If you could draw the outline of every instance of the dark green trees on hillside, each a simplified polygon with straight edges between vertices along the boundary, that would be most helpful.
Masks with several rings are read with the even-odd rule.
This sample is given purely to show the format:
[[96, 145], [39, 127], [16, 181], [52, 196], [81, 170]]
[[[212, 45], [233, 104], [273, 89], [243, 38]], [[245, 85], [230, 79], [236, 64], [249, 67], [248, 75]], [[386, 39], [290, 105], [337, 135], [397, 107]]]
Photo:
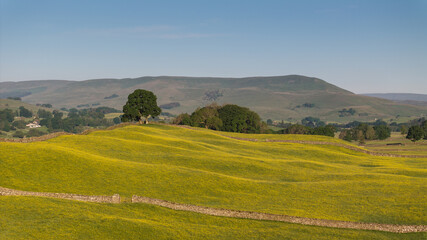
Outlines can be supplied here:
[[377, 137], [379, 140], [383, 140], [389, 138], [391, 132], [388, 126], [386, 125], [376, 125], [378, 126], [374, 126], [375, 133]]
[[407, 134], [406, 138], [409, 139], [414, 142], [423, 139], [427, 140], [427, 120], [421, 119], [425, 121], [423, 121], [420, 126], [416, 125], [415, 126], [411, 126], [408, 130], [408, 134]]
[[354, 140], [358, 141], [362, 143], [366, 140], [371, 140], [376, 139], [383, 140], [389, 138], [390, 136], [391, 131], [389, 127], [377, 121], [379, 125], [372, 126], [365, 123], [358, 123], [358, 125], [349, 129], [343, 130], [338, 138], [343, 139], [349, 141]]
[[230, 132], [253, 133], [259, 133], [261, 129], [261, 121], [259, 116], [256, 112], [251, 111], [247, 108], [241, 107], [237, 105], [233, 105], [229, 104], [231, 105], [226, 105], [218, 109], [219, 117], [222, 120], [223, 124], [222, 130]]
[[10, 109], [3, 109], [5, 110], [0, 110], [0, 121], [2, 121], [13, 122], [14, 120], [14, 116], [15, 116], [14, 112]]
[[317, 127], [321, 127], [326, 125], [325, 123], [318, 118], [312, 117], [307, 117], [301, 120], [302, 125], [313, 128]]
[[[211, 104], [211, 105], [201, 108], [198, 109], [190, 115], [190, 125], [197, 127], [202, 127], [215, 130], [221, 130], [223, 126], [223, 122], [222, 121], [219, 117], [218, 109], [220, 108], [219, 106], [215, 104]], [[185, 119], [186, 115], [182, 115], [181, 118]]]
[[141, 124], [144, 117], [148, 123], [148, 117], [155, 117], [161, 114], [161, 110], [157, 104], [157, 97], [151, 92], [146, 90], [138, 89], [128, 96], [128, 100], [123, 107], [123, 115], [121, 121], [124, 122], [135, 121], [139, 121]]
[[7, 132], [11, 130], [12, 127], [11, 124], [14, 120], [14, 116], [15, 116], [14, 112], [10, 109], [3, 109], [5, 110], [0, 110], [0, 130], [5, 131]]
[[219, 106], [215, 104], [213, 104], [198, 109], [190, 115], [185, 113], [176, 117], [174, 123], [181, 125], [190, 125], [196, 127], [201, 127], [216, 130], [245, 133], [260, 133], [267, 127], [263, 125], [258, 114], [252, 111], [247, 108], [236, 105], [228, 104], [230, 105]]
[[419, 140], [423, 138], [425, 133], [424, 133], [423, 129], [419, 126], [412, 126], [408, 129], [408, 133], [406, 137], [408, 139], [409, 139], [414, 142]]
[[29, 118], [33, 116], [32, 112], [24, 107], [22, 106], [20, 106], [19, 109], [19, 116]]

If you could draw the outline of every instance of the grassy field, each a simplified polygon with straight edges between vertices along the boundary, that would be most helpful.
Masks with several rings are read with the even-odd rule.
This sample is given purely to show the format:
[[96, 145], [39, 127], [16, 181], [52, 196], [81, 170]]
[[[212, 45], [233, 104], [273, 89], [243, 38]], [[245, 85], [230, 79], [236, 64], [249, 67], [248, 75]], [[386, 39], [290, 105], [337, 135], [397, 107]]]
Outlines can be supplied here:
[[0, 197], [0, 239], [319, 239], [415, 239], [422, 239], [426, 237], [427, 233], [418, 233], [400, 234], [371, 231], [363, 231], [305, 226], [297, 224], [291, 224], [275, 222], [238, 219], [208, 216], [201, 214], [170, 210], [165, 208], [142, 204], [122, 204], [118, 205], [90, 203], [45, 198], [29, 197]]
[[[404, 155], [420, 155], [427, 156], [427, 140], [421, 140], [414, 143], [406, 138], [406, 136], [396, 132], [392, 132], [391, 137], [388, 139], [379, 141], [379, 140], [370, 141], [366, 141], [366, 148], [373, 151], [389, 153]], [[395, 143], [400, 143], [403, 145], [386, 145], [389, 144], [393, 144]]]
[[120, 116], [121, 115], [123, 115], [123, 113], [107, 113], [109, 114], [105, 114], [105, 118], [108, 119], [113, 119]]
[[[213, 207], [264, 212], [315, 218], [367, 222], [407, 224], [427, 224], [425, 194], [427, 190], [427, 159], [395, 158], [376, 157], [335, 146], [240, 141], [220, 136], [218, 132], [203, 130], [192, 130], [170, 126], [154, 125], [140, 126], [129, 126], [109, 131], [98, 131], [85, 135], [63, 136], [46, 141], [27, 144], [13, 143], [0, 143], [2, 177], [0, 179], [0, 186], [21, 190], [74, 193], [92, 195], [110, 195], [116, 193], [129, 197], [133, 194], [177, 202]], [[298, 136], [312, 141], [314, 136]]]

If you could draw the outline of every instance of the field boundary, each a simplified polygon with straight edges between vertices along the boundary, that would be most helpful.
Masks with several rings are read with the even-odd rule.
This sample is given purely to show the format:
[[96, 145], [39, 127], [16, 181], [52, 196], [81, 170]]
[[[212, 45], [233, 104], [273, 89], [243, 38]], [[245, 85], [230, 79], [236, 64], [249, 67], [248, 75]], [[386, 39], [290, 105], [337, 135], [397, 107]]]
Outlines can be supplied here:
[[31, 196], [46, 197], [63, 199], [83, 201], [87, 202], [108, 203], [116, 203], [116, 204], [120, 203], [120, 197], [117, 193], [111, 196], [93, 196], [76, 194], [64, 193], [39, 192], [24, 191], [6, 188], [0, 187], [0, 196]]
[[[302, 217], [298, 217], [286, 215], [272, 214], [248, 211], [243, 211], [206, 207], [188, 204], [175, 203], [164, 200], [133, 195], [131, 203], [141, 203], [159, 206], [175, 210], [191, 212], [214, 216], [237, 218], [257, 220], [265, 220], [299, 224], [313, 226], [363, 230], [370, 230], [399, 233], [427, 232], [427, 225], [400, 225], [392, 224], [366, 223], [343, 221], [320, 219]], [[106, 203], [121, 204], [120, 196], [117, 194], [110, 196], [91, 196], [75, 194], [61, 193], [37, 192], [23, 191], [0, 187], [0, 196], [31, 196], [56, 198], [89, 202]]]

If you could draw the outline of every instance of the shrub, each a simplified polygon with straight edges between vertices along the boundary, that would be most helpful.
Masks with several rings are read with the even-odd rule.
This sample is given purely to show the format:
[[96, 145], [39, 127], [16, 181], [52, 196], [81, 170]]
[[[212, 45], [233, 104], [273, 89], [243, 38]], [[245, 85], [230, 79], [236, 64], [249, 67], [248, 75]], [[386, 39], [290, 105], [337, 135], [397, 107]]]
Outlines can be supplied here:
[[26, 136], [29, 137], [38, 137], [43, 135], [43, 132], [37, 129], [33, 128], [34, 129], [30, 129]]
[[12, 126], [14, 126], [16, 128], [21, 129], [25, 129], [26, 127], [26, 122], [23, 120], [16, 120], [18, 121], [14, 121], [12, 124]]
[[23, 138], [25, 136], [23, 132], [21, 131], [16, 131], [13, 135], [13, 137], [19, 138]]
[[186, 113], [183, 113], [179, 115], [173, 120], [173, 124], [182, 125], [187, 125], [191, 126], [192, 125], [192, 121], [190, 115]]

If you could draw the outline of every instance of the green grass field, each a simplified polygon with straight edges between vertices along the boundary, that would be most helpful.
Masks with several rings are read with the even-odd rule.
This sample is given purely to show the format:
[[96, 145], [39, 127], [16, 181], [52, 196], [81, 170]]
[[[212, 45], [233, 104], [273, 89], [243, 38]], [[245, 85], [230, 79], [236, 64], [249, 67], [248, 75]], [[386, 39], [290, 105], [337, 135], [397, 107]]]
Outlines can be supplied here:
[[[376, 157], [335, 146], [288, 143], [240, 141], [219, 135], [224, 133], [201, 129], [192, 130], [165, 125], [146, 125], [142, 126], [128, 126], [108, 131], [96, 131], [86, 135], [75, 135], [63, 136], [42, 142], [23, 143], [0, 143], [0, 165], [1, 173], [0, 186], [27, 191], [58, 192], [92, 195], [109, 195], [117, 193], [127, 198], [134, 194], [176, 202], [212, 207], [263, 212], [324, 219], [399, 224], [427, 224], [427, 205], [425, 198], [427, 191], [427, 159], [396, 158]], [[245, 234], [246, 224], [259, 226], [258, 230], [253, 230], [254, 238], [263, 231], [263, 224], [267, 224], [265, 234], [280, 234], [301, 234], [306, 237], [315, 232], [324, 232], [325, 236], [354, 236], [352, 231], [309, 227], [279, 223], [269, 223], [247, 220], [219, 220], [214, 217], [202, 216], [207, 221], [230, 221], [224, 231], [220, 228], [205, 236], [221, 236], [219, 232], [231, 232], [237, 234]], [[86, 218], [101, 207], [97, 204], [69, 202], [76, 207], [75, 215], [66, 220], [72, 225], [75, 219]], [[133, 214], [142, 214], [139, 209], [148, 209], [166, 215], [168, 211], [179, 214], [173, 211], [144, 205], [136, 206], [107, 206], [109, 210], [123, 213], [129, 210]], [[172, 233], [183, 238], [194, 231], [198, 227], [205, 228], [196, 224], [200, 215], [194, 220], [191, 213], [179, 213], [181, 217], [193, 223], [180, 229], [169, 229]], [[133, 220], [124, 220], [113, 213], [107, 218], [98, 215], [93, 227], [104, 230], [116, 220], [125, 224], [144, 224]], [[24, 205], [47, 204], [46, 210], [58, 208], [60, 200], [45, 200], [21, 197]], [[309, 141], [341, 141], [333, 138], [314, 136], [273, 135], [279, 139], [296, 138]], [[165, 217], [154, 224], [162, 230], [166, 223], [176, 221]], [[15, 204], [2, 197], [0, 208]], [[243, 134], [231, 134], [245, 139], [254, 136]], [[145, 228], [157, 231], [147, 219], [149, 223]], [[377, 233], [366, 231], [353, 231], [362, 234]], [[37, 221], [34, 228], [43, 227]], [[394, 236], [381, 233], [377, 236]], [[398, 236], [421, 236], [404, 234]], [[12, 219], [14, 213], [7, 213]], [[256, 135], [261, 139], [266, 136]], [[53, 211], [49, 214], [58, 214]]]
[[347, 239], [423, 239], [427, 233], [414, 233], [400, 234], [371, 231], [364, 231], [328, 228], [308, 226], [275, 222], [238, 219], [208, 216], [200, 214], [180, 211], [175, 211], [160, 207], [143, 204], [123, 204], [119, 205], [107, 204], [87, 203], [55, 199], [31, 197], [0, 197], [0, 239], [316, 239], [320, 240]]

